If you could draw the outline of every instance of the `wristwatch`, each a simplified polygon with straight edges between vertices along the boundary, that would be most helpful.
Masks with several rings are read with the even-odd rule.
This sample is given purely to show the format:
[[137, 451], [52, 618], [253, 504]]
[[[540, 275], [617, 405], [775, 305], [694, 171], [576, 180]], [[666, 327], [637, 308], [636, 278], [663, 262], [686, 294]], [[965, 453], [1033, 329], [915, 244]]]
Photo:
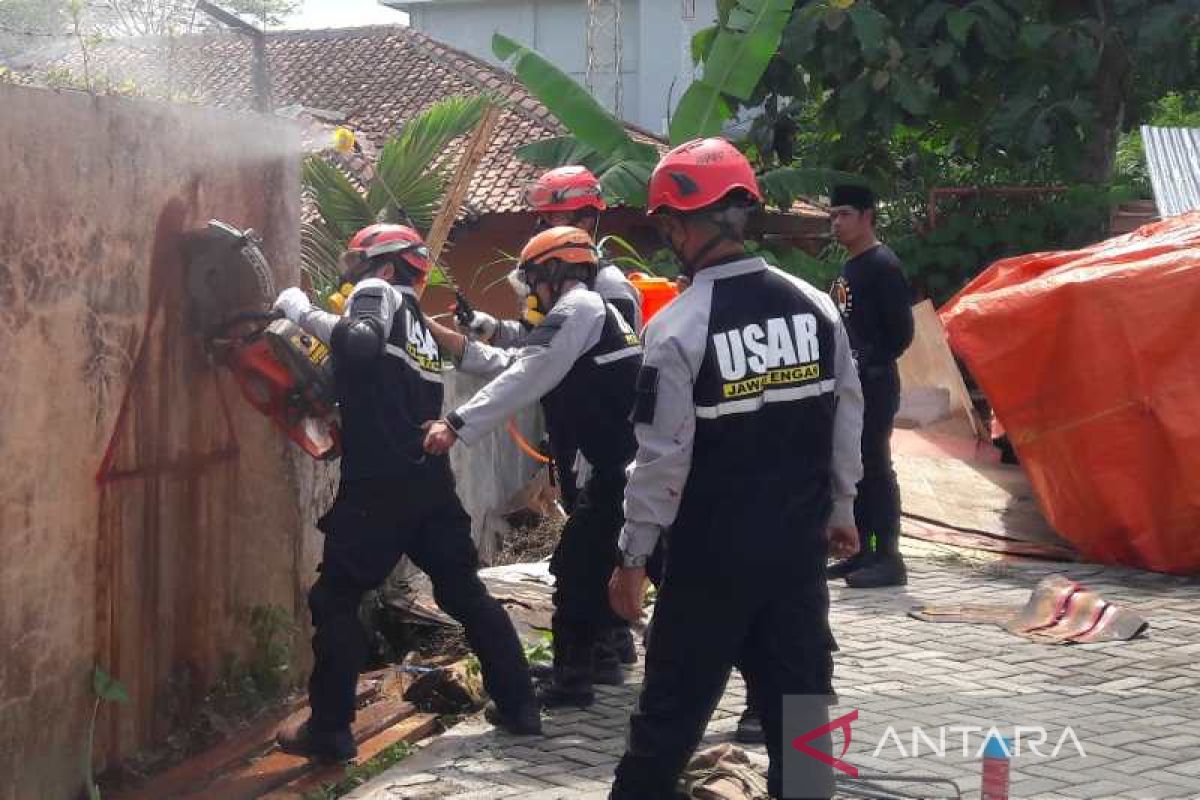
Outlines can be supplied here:
[[649, 554], [635, 555], [624, 552], [621, 553], [622, 561], [622, 566], [629, 568], [644, 568], [648, 562]]

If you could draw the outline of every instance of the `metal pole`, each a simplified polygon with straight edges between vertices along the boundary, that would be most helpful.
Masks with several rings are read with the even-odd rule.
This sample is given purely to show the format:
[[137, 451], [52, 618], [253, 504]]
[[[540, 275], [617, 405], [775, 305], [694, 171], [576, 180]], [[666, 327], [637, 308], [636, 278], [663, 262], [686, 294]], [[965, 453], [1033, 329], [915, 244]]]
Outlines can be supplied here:
[[266, 51], [265, 32], [206, 0], [197, 0], [196, 8], [207, 15], [244, 35], [252, 38], [252, 78], [254, 87], [255, 105], [256, 110], [269, 114], [273, 109], [270, 75]]

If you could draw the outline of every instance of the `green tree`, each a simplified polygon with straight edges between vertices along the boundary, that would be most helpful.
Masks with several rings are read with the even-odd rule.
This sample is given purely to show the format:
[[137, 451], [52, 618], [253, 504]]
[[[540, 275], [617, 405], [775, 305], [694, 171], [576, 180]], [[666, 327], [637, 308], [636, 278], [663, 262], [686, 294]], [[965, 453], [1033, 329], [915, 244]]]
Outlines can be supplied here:
[[805, 101], [815, 106], [815, 117], [838, 165], [892, 175], [903, 166], [892, 157], [893, 140], [907, 129], [920, 129], [925, 140], [948, 156], [972, 160], [983, 167], [1054, 175], [1102, 183], [1111, 178], [1118, 134], [1136, 121], [1145, 106], [1172, 89], [1193, 87], [1200, 74], [1200, 0], [853, 0], [817, 0], [794, 9], [777, 55], [750, 103], [766, 101], [777, 112], [761, 127], [776, 131], [793, 127]]

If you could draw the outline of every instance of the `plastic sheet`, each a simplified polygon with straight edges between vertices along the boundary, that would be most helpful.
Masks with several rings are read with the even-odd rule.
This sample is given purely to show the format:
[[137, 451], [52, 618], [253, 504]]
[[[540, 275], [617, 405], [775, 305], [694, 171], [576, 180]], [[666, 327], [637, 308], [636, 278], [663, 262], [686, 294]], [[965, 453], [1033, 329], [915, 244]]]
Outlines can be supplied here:
[[961, 291], [940, 311], [953, 351], [966, 362], [1007, 431], [1050, 523], [1088, 559], [1180, 574], [1200, 574], [1200, 212], [1161, 221], [1079, 251], [1035, 254], [997, 261]]

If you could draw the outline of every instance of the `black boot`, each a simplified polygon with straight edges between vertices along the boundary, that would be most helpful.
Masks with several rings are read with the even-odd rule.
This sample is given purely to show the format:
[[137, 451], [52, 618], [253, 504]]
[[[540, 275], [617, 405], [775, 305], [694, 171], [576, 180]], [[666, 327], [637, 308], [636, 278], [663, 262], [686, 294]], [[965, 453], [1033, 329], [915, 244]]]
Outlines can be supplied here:
[[357, 756], [357, 748], [352, 734], [349, 728], [336, 731], [325, 731], [315, 728], [308, 720], [296, 728], [289, 730], [281, 730], [277, 735], [276, 740], [280, 750], [287, 754], [309, 758], [322, 763], [334, 764], [349, 762]]
[[827, 579], [832, 580], [844, 578], [859, 567], [863, 562], [865, 555], [861, 548], [856, 554], [827, 566], [826, 571], [826, 575]]
[[857, 568], [845, 576], [847, 587], [863, 589], [901, 586], [907, 584], [907, 573], [904, 561], [898, 550], [888, 550], [867, 555]]
[[619, 686], [624, 685], [624, 676], [621, 666], [621, 662], [616, 651], [611, 645], [611, 639], [607, 637], [602, 637], [595, 644], [593, 652], [593, 683], [602, 685]]
[[734, 737], [734, 741], [741, 744], [765, 744], [765, 736], [761, 719], [756, 709], [751, 705], [747, 705], [738, 722]]
[[[592, 683], [602, 685], [620, 686], [624, 684], [624, 674], [621, 668], [620, 663], [612, 652], [605, 650], [598, 644], [593, 659]], [[548, 681], [553, 679], [555, 673], [553, 664], [543, 663], [530, 664], [530, 676], [538, 681]]]
[[595, 636], [569, 625], [554, 625], [553, 635], [554, 657], [553, 673], [550, 679], [540, 684], [536, 690], [540, 705], [544, 708], [567, 706], [588, 707], [594, 702], [593, 681], [593, 665]]
[[484, 718], [494, 726], [514, 735], [529, 736], [542, 734], [542, 728], [539, 708], [533, 704], [514, 710], [501, 710], [494, 701], [489, 701], [486, 705], [484, 711]]
[[621, 664], [629, 666], [637, 663], [638, 656], [632, 633], [628, 625], [621, 625], [612, 629], [609, 634], [610, 644]]
[[594, 702], [594, 692], [591, 680], [578, 671], [569, 669], [556, 669], [554, 678], [537, 686], [536, 693], [541, 707], [547, 709], [566, 706], [571, 706], [583, 708], [591, 706]]

